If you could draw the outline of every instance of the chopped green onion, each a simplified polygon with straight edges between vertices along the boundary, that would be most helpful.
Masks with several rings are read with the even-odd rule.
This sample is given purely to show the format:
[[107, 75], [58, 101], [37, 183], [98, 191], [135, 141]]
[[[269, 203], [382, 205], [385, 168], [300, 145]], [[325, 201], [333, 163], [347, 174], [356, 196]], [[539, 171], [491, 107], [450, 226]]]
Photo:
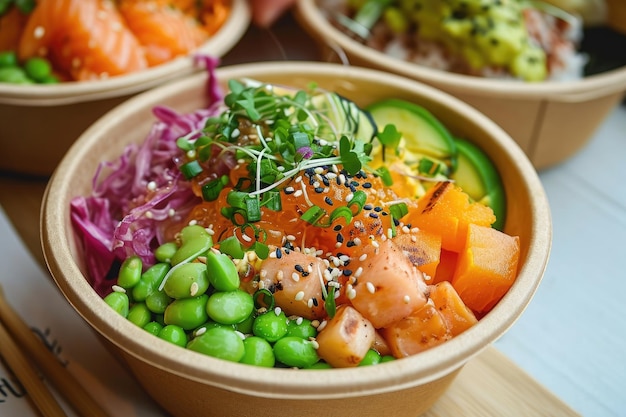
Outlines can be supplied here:
[[261, 215], [260, 202], [258, 196], [249, 196], [249, 195], [244, 198], [244, 200], [246, 207], [246, 214], [248, 222], [256, 222], [261, 220]]
[[245, 253], [241, 244], [241, 243], [236, 236], [230, 236], [220, 242], [220, 252], [221, 252], [235, 259], [243, 259]]
[[263, 260], [268, 258], [269, 254], [269, 247], [265, 244], [262, 243], [258, 241], [256, 241], [253, 246], [253, 249], [257, 256], [259, 258]]
[[184, 164], [180, 166], [180, 170], [187, 180], [189, 180], [200, 174], [203, 170], [203, 169], [197, 159]]
[[352, 206], [356, 206], [356, 212], [353, 214], [355, 215], [359, 214], [365, 204], [367, 198], [367, 194], [364, 191], [358, 190], [353, 195], [352, 199], [348, 202], [347, 206], [351, 208]]
[[220, 177], [206, 183], [202, 186], [202, 193], [204, 201], [213, 201], [218, 198], [220, 193], [224, 187], [228, 182], [228, 176], [224, 175]]
[[254, 304], [257, 309], [261, 308], [265, 308], [272, 311], [275, 305], [275, 300], [273, 294], [269, 290], [264, 288], [256, 291], [253, 295]]
[[343, 206], [335, 209], [331, 212], [330, 217], [330, 222], [329, 226], [333, 223], [338, 219], [340, 218], [344, 218], [345, 219], [345, 223], [348, 224], [352, 221], [353, 216], [352, 211], [347, 207]]
[[336, 312], [335, 291], [336, 290], [335, 286], [329, 286], [328, 292], [325, 301], [325, 308], [326, 312], [331, 319], [335, 316]]
[[318, 206], [314, 205], [314, 206], [310, 207], [306, 212], [302, 214], [301, 219], [315, 226], [321, 218], [326, 214], [326, 211]]
[[406, 203], [401, 202], [403, 203], [397, 203], [390, 206], [389, 209], [390, 212], [393, 217], [394, 218], [399, 220], [407, 214], [408, 214], [408, 208], [406, 204]]
[[280, 193], [279, 191], [272, 190], [264, 193], [262, 198], [261, 205], [269, 209], [274, 211], [278, 211], [282, 210], [282, 203]]

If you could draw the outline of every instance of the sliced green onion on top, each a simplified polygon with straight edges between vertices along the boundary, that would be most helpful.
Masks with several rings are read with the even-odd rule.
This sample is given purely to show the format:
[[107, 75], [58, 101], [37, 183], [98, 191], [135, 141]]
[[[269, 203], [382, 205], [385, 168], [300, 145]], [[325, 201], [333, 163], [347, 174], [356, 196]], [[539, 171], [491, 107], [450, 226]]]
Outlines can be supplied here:
[[203, 170], [203, 169], [197, 159], [184, 164], [180, 166], [180, 170], [187, 180], [189, 180], [200, 174]]

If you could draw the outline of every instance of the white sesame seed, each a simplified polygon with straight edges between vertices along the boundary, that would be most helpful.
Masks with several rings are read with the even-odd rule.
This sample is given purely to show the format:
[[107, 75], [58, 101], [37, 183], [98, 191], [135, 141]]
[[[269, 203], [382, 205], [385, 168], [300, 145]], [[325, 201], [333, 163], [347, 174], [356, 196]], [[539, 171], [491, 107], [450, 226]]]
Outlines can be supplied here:
[[405, 295], [403, 298], [403, 300], [405, 304], [409, 304], [410, 302], [410, 297], [409, 295]]
[[303, 192], [302, 190], [298, 190], [294, 192], [294, 196], [297, 197], [298, 197], [302, 196]]
[[415, 227], [414, 227], [412, 228], [411, 229], [411, 233], [417, 233], [419, 232], [419, 228]]
[[308, 308], [312, 308], [313, 306], [313, 299], [311, 298], [309, 298], [307, 302], [307, 304]]
[[247, 339], [246, 338], [246, 336], [241, 332], [237, 330], [235, 330], [235, 333], [243, 340]]
[[196, 155], [196, 151], [194, 150], [190, 150], [186, 152], [186, 156], [190, 159], [195, 159]]
[[380, 245], [379, 244], [376, 240], [374, 240], [370, 243], [376, 248], [379, 248]]
[[295, 181], [296, 183], [300, 183], [302, 180], [303, 179], [302, 176], [297, 176], [299, 177], [296, 177]]
[[112, 288], [113, 291], [116, 292], [122, 293], [126, 293], [126, 289], [118, 285], [113, 285]]
[[367, 282], [366, 285], [366, 287], [369, 293], [374, 294], [376, 291], [375, 285], [370, 282]]
[[295, 236], [290, 234], [291, 235], [287, 235], [286, 238], [288, 241], [292, 242], [296, 240], [296, 237]]
[[353, 193], [350, 193], [346, 195], [345, 200], [346, 202], [350, 202], [353, 199], [354, 195]]
[[315, 319], [311, 321], [311, 325], [317, 329], [320, 325], [320, 321], [316, 319]]
[[197, 220], [193, 219], [189, 221], [188, 225], [192, 226], [197, 224]]
[[298, 317], [296, 320], [296, 324], [299, 325], [301, 325], [302, 324], [304, 319], [302, 318], [304, 317]]
[[363, 272], [363, 268], [359, 266], [353, 274], [353, 275], [355, 278], [359, 278]]
[[252, 238], [245, 234], [242, 234], [242, 239], [247, 242], [251, 242], [252, 240]]
[[401, 230], [405, 233], [410, 233], [410, 229], [405, 225], [406, 226], [403, 226]]
[[317, 327], [317, 330], [320, 331], [324, 329], [327, 325], [327, 320], [322, 321]]
[[277, 281], [282, 281], [284, 277], [284, 274], [282, 270], [278, 270], [276, 274], [276, 277]]
[[151, 219], [153, 218], [153, 213], [150, 211], [146, 211], [145, 216], [146, 218]]
[[361, 245], [361, 243], [362, 243], [360, 238], [356, 237], [353, 241], [353, 243], [357, 246]]
[[281, 314], [282, 310], [280, 307], [275, 307], [274, 312], [275, 315], [278, 316]]
[[170, 218], [175, 216], [176, 214], [176, 210], [174, 208], [170, 208], [168, 211], [168, 215]]
[[291, 278], [292, 276], [292, 278], [295, 282], [299, 282], [300, 278], [299, 274], [297, 272], [293, 272]]
[[351, 289], [347, 290], [346, 294], [348, 298], [349, 299], [351, 300], [355, 298], [356, 296], [356, 290], [353, 288], [349, 288]]
[[314, 170], [315, 173], [318, 174], [322, 174], [324, 171], [325, 170], [321, 167], [316, 167]]
[[202, 327], [198, 329], [194, 332], [194, 336], [196, 337], [199, 336], [203, 334], [207, 331], [207, 329], [206, 327]]
[[240, 130], [237, 128], [235, 128], [231, 133], [231, 138], [235, 138], [239, 136], [240, 134]]
[[367, 253], [363, 253], [359, 258], [359, 261], [365, 261], [365, 260], [367, 257], [368, 256]]
[[417, 237], [415, 235], [411, 235], [411, 237], [410, 238], [413, 243], [417, 242]]
[[38, 26], [34, 29], [33, 34], [34, 38], [37, 39], [41, 39], [45, 34], [45, 28], [42, 26]]
[[[299, 291], [295, 296], [294, 298], [296, 301], [300, 301], [303, 300], [304, 296], [305, 295], [303, 291]], [[302, 320], [302, 318], [298, 318], [301, 320]]]
[[319, 343], [315, 340], [311, 340], [310, 342], [315, 349], [319, 349]]

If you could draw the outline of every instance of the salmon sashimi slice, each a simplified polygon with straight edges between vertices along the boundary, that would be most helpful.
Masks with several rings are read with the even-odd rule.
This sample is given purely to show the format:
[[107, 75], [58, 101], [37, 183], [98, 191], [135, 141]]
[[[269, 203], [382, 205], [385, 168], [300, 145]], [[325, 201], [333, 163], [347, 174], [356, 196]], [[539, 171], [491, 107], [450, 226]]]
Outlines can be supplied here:
[[185, 14], [178, 9], [172, 7], [167, 1], [157, 0], [151, 1], [121, 0], [118, 7], [128, 26], [143, 46], [149, 66], [157, 65], [183, 55], [187, 54], [197, 48], [208, 39], [209, 35], [202, 27], [198, 21], [191, 16]]
[[75, 80], [99, 79], [145, 69], [148, 65], [144, 52], [138, 40], [127, 26], [113, 2], [106, 0], [40, 0], [31, 15], [21, 38], [18, 53], [22, 60], [32, 56], [47, 56], [56, 68], [66, 72]]

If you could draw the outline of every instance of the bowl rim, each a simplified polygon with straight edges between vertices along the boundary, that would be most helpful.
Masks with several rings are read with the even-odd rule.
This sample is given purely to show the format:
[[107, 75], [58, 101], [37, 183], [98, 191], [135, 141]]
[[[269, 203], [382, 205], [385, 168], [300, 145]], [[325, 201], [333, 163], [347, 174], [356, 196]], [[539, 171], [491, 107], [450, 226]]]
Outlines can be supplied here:
[[222, 56], [232, 48], [244, 34], [248, 28], [251, 18], [250, 8], [246, 0], [232, 0], [232, 7], [228, 17], [220, 29], [196, 50], [188, 55], [179, 57], [165, 63], [140, 71], [101, 80], [87, 81], [71, 81], [49, 85], [18, 85], [6, 83], [0, 83], [0, 103], [5, 104], [32, 106], [50, 106], [70, 104], [104, 99], [123, 96], [139, 92], [198, 70], [194, 63], [194, 55], [201, 55]]
[[[228, 66], [216, 69], [217, 79], [252, 77], [278, 73], [286, 76], [316, 73], [336, 76], [339, 70], [344, 78], [380, 82], [433, 98], [444, 106], [461, 111], [485, 128], [496, 140], [495, 146], [504, 148], [510, 164], [519, 164], [527, 193], [535, 198], [530, 201], [532, 229], [527, 258], [513, 286], [494, 309], [469, 330], [443, 344], [414, 356], [377, 366], [354, 369], [332, 369], [306, 374], [306, 383], [302, 384], [302, 374], [289, 369], [267, 369], [219, 360], [180, 348], [162, 340], [157, 340], [110, 309], [96, 293], [73, 260], [63, 227], [69, 220], [69, 199], [72, 194], [67, 179], [72, 171], [72, 162], [89, 152], [85, 144], [91, 136], [103, 132], [136, 109], [157, 104], [164, 98], [197, 85], [207, 79], [204, 73], [195, 74], [133, 97], [104, 115], [73, 144], [53, 174], [44, 193], [40, 220], [41, 240], [46, 263], [58, 287], [77, 312], [98, 332], [126, 353], [159, 368], [198, 382], [249, 395], [286, 399], [324, 399], [376, 394], [408, 388], [433, 381], [458, 369], [498, 338], [516, 321], [518, 316], [507, 311], [512, 308], [524, 310], [538, 288], [547, 264], [551, 245], [552, 223], [546, 195], [535, 169], [517, 144], [497, 125], [477, 110], [444, 92], [407, 78], [370, 69], [326, 63], [302, 62], [268, 62]], [[147, 337], [150, 343], [137, 342]]]
[[450, 89], [458, 93], [463, 93], [481, 96], [494, 96], [502, 98], [534, 100], [541, 99], [550, 99], [565, 102], [583, 102], [619, 92], [626, 92], [626, 66], [583, 78], [582, 80], [550, 81], [539, 83], [527, 83], [458, 74], [423, 66], [394, 57], [366, 46], [350, 38], [330, 23], [314, 0], [298, 0], [295, 7], [296, 16], [303, 27], [321, 41], [335, 51], [339, 50], [347, 60], [350, 54], [364, 62], [370, 62], [376, 67], [440, 87]]

